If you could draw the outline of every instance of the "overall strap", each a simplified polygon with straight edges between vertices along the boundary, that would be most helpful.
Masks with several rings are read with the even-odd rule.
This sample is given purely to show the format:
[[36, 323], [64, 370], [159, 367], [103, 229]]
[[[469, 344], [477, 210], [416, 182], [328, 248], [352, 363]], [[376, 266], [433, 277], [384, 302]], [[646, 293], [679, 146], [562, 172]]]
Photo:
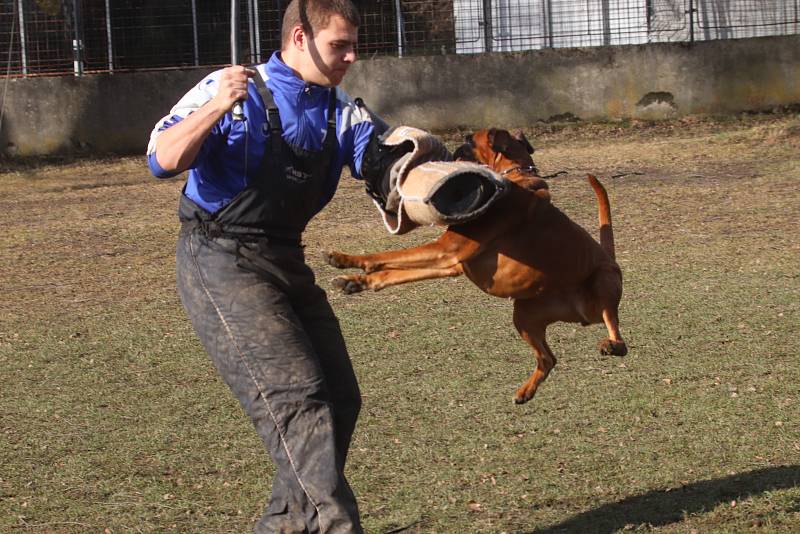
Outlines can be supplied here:
[[328, 119], [327, 123], [328, 127], [328, 130], [333, 129], [335, 135], [336, 127], [336, 115], [337, 91], [335, 87], [330, 88], [329, 96]]
[[337, 93], [337, 89], [333, 86], [329, 92], [328, 114], [326, 134], [323, 144], [323, 151], [329, 151], [335, 148], [337, 139], [336, 115]]
[[282, 143], [281, 144], [283, 130], [279, 112], [271, 91], [269, 90], [259, 72], [257, 72], [253, 79], [258, 92], [262, 99], [267, 115], [270, 130], [271, 146], [273, 154], [277, 155], [281, 153]]
[[[274, 154], [280, 154], [282, 147], [281, 143], [283, 130], [278, 108], [274, 101], [272, 93], [268, 88], [260, 74], [258, 73], [253, 78], [255, 84], [258, 92], [261, 97], [265, 107], [269, 124], [272, 150]], [[336, 118], [337, 92], [335, 87], [329, 90], [328, 113], [326, 135], [323, 144], [323, 150], [333, 150], [336, 145], [337, 135]]]

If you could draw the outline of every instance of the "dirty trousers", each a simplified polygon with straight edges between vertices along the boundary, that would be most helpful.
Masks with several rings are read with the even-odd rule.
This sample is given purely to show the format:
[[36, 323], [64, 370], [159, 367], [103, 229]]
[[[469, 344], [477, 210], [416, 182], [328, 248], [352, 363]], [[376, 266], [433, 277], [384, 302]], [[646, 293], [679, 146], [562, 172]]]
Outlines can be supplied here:
[[317, 285], [299, 244], [279, 244], [263, 239], [244, 243], [224, 237], [207, 237], [200, 229], [183, 227], [177, 246], [177, 279], [179, 294], [195, 330], [215, 366], [252, 421], [276, 465], [270, 503], [255, 528], [255, 533], [362, 533], [355, 497], [342, 472], [361, 403], [358, 386], [339, 326], [323, 290]]

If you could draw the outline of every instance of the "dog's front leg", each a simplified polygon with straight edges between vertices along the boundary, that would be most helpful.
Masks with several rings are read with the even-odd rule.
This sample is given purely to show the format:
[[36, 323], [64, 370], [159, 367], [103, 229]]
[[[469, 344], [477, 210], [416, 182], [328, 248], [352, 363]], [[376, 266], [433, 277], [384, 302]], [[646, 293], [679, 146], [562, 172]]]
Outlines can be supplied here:
[[447, 231], [435, 241], [418, 247], [363, 255], [350, 255], [339, 252], [331, 251], [324, 253], [324, 258], [327, 263], [338, 268], [359, 268], [370, 274], [377, 271], [418, 269], [427, 270], [451, 269], [479, 252], [480, 244], [476, 241], [451, 231]]
[[376, 271], [369, 274], [364, 274], [340, 276], [333, 280], [333, 285], [347, 294], [359, 292], [367, 289], [378, 290], [391, 286], [422, 280], [458, 276], [463, 273], [463, 267], [459, 264], [445, 269], [425, 269], [391, 270]]

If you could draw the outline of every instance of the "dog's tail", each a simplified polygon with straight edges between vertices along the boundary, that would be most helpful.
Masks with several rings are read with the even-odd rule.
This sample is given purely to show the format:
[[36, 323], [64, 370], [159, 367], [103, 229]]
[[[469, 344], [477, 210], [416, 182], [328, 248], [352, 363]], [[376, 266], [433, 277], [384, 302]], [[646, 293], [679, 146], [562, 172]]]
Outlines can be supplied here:
[[587, 178], [595, 193], [598, 200], [598, 210], [600, 229], [600, 242], [601, 246], [609, 255], [613, 259], [615, 259], [615, 249], [613, 232], [611, 220], [611, 213], [610, 204], [607, 193], [603, 185], [593, 175], [589, 174]]

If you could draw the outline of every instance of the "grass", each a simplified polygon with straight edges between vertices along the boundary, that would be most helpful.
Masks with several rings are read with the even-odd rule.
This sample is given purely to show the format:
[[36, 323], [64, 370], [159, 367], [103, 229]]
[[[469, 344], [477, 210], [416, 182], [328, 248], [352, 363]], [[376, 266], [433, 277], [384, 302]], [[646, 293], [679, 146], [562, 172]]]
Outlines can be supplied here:
[[[542, 173], [568, 172], [550, 183], [555, 204], [590, 230], [596, 229], [595, 200], [582, 175], [592, 170], [605, 182], [611, 197], [618, 256], [625, 278], [621, 325], [631, 352], [625, 359], [599, 357], [594, 345], [604, 335], [602, 326], [554, 325], [547, 337], [560, 362], [533, 402], [515, 407], [510, 398], [532, 369], [533, 357], [511, 327], [511, 303], [484, 295], [464, 279], [429, 281], [350, 297], [328, 291], [343, 327], [365, 399], [348, 467], [367, 531], [432, 533], [795, 532], [800, 528], [800, 363], [797, 336], [800, 251], [795, 228], [800, 212], [800, 116], [787, 114], [644, 123], [531, 126]], [[174, 292], [175, 209], [181, 183], [149, 178], [142, 157], [88, 160], [5, 161], [0, 177], [0, 280], [0, 531], [77, 532], [242, 532], [250, 530], [268, 498], [272, 466], [254, 432], [196, 341]], [[325, 247], [357, 253], [412, 245], [434, 238], [440, 229], [420, 229], [405, 237], [389, 237], [359, 184], [345, 179], [335, 200], [313, 223], [306, 236], [308, 257], [324, 288], [337, 273], [318, 259]], [[457, 144], [457, 132], [443, 133], [449, 144]]]

